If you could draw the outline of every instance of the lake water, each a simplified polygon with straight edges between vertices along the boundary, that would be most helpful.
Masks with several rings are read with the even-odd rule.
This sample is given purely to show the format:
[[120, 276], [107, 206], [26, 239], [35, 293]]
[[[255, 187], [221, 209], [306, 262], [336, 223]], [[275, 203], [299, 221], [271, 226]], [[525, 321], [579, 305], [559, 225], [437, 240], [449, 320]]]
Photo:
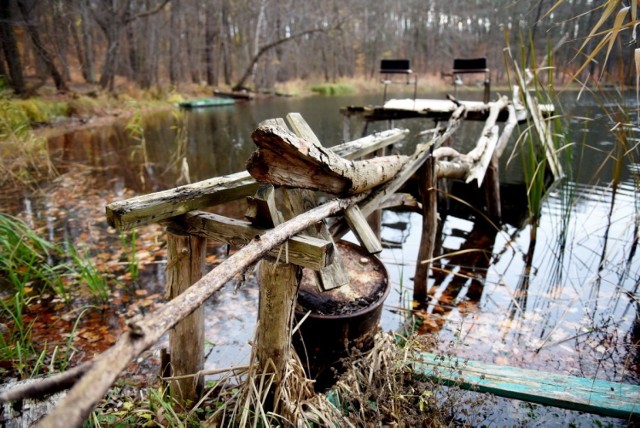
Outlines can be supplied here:
[[[473, 211], [453, 202], [448, 211], [441, 211], [440, 259], [434, 266], [429, 305], [422, 314], [420, 332], [437, 336], [440, 350], [465, 358], [500, 364], [638, 384], [640, 380], [640, 352], [635, 345], [640, 338], [638, 312], [640, 263], [635, 255], [638, 235], [637, 162], [638, 130], [629, 129], [623, 152], [628, 152], [617, 188], [611, 185], [615, 172], [615, 147], [624, 144], [610, 131], [619, 119], [603, 110], [619, 103], [633, 105], [632, 97], [609, 93], [605, 99], [570, 92], [560, 98], [567, 128], [574, 161], [571, 175], [550, 188], [544, 200], [535, 244], [531, 244], [519, 149], [512, 152], [517, 132], [500, 163], [505, 223], [499, 230], [485, 227]], [[229, 106], [181, 112], [164, 111], [144, 118], [145, 140], [148, 162], [143, 165], [140, 144], [119, 125], [66, 134], [50, 140], [53, 159], [63, 176], [49, 185], [54, 190], [47, 195], [25, 193], [10, 210], [47, 229], [51, 238], [118, 244], [118, 236], [106, 227], [103, 210], [107, 202], [185, 184], [185, 174], [192, 182], [240, 171], [255, 148], [250, 136], [260, 121], [299, 111], [327, 147], [343, 142], [343, 119], [338, 110], [347, 105], [380, 104], [381, 96], [360, 96], [261, 99]], [[239, 364], [249, 356], [248, 339], [253, 335], [258, 291], [251, 279], [237, 291], [229, 287], [207, 305], [208, 368]], [[405, 325], [409, 313], [412, 282], [421, 234], [420, 215], [385, 210], [382, 221], [382, 240], [390, 245], [379, 256], [386, 265], [394, 288], [385, 305], [382, 324], [385, 330], [397, 330]], [[502, 399], [485, 416], [485, 423], [547, 425], [551, 423], [593, 423], [593, 417], [558, 410], [531, 417], [531, 405]], [[164, 262], [161, 256], [146, 254], [140, 257], [149, 294], [162, 292]], [[456, 148], [470, 149], [482, 124], [465, 124], [456, 137]], [[139, 232], [141, 242], [162, 254], [161, 231], [158, 227]], [[396, 121], [395, 127], [410, 128], [412, 135], [434, 126], [431, 120]], [[394, 147], [401, 152], [411, 152], [418, 140], [414, 135]], [[241, 206], [217, 207], [216, 212], [241, 217]], [[225, 257], [223, 248], [211, 247], [209, 260], [212, 264]], [[362, 124], [351, 123], [351, 137], [357, 137]], [[455, 257], [446, 255], [459, 250], [472, 250]], [[388, 123], [377, 123], [370, 130], [386, 128]], [[180, 130], [184, 131], [182, 144], [175, 140]], [[601, 421], [616, 424], [620, 422], [600, 417]], [[466, 190], [462, 191], [472, 197], [479, 192]]]

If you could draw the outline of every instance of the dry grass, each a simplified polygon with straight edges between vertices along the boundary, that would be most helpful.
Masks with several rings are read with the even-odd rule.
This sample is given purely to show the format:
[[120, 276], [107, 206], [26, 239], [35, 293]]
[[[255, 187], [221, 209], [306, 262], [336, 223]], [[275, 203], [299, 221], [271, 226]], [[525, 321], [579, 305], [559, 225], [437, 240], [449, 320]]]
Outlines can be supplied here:
[[422, 377], [413, 371], [410, 363], [417, 353], [431, 347], [424, 337], [414, 337], [400, 346], [394, 334], [380, 332], [376, 337], [374, 348], [361, 356], [350, 359], [348, 371], [342, 375], [335, 386], [325, 394], [315, 393], [313, 381], [306, 379], [302, 365], [296, 356], [291, 359], [282, 383], [276, 387], [272, 373], [261, 372], [255, 362], [240, 371], [231, 370], [208, 391], [197, 407], [217, 408], [203, 425], [212, 426], [339, 426], [352, 427], [375, 426], [417, 426], [440, 427], [458, 424], [453, 417], [464, 407], [472, 408], [481, 403], [461, 402], [458, 388], [445, 388]]

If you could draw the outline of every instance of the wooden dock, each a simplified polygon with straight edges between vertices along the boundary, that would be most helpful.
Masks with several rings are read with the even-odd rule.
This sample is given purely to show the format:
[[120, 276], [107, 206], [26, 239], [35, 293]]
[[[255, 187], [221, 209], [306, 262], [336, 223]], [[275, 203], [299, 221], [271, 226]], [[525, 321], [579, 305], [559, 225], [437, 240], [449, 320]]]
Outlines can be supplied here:
[[422, 374], [435, 381], [475, 391], [492, 393], [499, 396], [567, 409], [630, 420], [640, 417], [640, 386], [595, 379], [590, 379], [560, 374], [485, 363], [441, 356], [428, 353], [421, 353], [418, 358], [410, 363], [416, 373]]
[[[436, 122], [443, 122], [448, 121], [459, 106], [465, 106], [465, 120], [474, 121], [486, 121], [489, 117], [489, 111], [488, 104], [481, 101], [460, 101], [452, 99], [390, 99], [382, 105], [348, 106], [341, 108], [340, 112], [343, 117], [343, 138], [346, 142], [351, 139], [351, 118], [361, 118], [365, 122], [364, 127], [361, 131], [360, 135], [366, 135], [368, 130], [368, 123], [373, 122], [386, 121], [392, 124], [397, 120], [412, 119], [430, 119]], [[523, 105], [514, 103], [516, 118], [518, 123], [526, 122], [529, 115], [527, 108]], [[543, 117], [550, 117], [556, 109], [552, 104], [536, 105]], [[499, 112], [496, 122], [505, 122], [509, 120], [510, 113], [506, 107]]]

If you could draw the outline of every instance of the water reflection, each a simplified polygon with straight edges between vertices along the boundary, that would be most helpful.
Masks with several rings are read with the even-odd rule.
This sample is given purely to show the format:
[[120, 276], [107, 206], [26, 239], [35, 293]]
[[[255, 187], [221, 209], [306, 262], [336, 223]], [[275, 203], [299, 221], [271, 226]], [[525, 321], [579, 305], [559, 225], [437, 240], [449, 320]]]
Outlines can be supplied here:
[[[533, 368], [560, 370], [577, 375], [638, 383], [640, 379], [637, 362], [637, 294], [640, 265], [632, 256], [637, 243], [635, 183], [626, 181], [621, 184], [618, 191], [566, 183], [550, 193], [544, 203], [536, 241], [531, 240], [530, 225], [518, 222], [506, 225], [499, 231], [474, 218], [473, 211], [440, 214], [442, 224], [433, 276], [429, 291], [430, 301], [419, 313], [422, 331], [438, 332], [443, 351], [474, 359]], [[406, 279], [412, 269], [406, 255], [400, 256], [398, 250], [386, 249], [382, 256], [386, 263], [400, 267], [388, 269], [399, 288], [407, 291]], [[420, 238], [418, 233], [407, 238], [403, 250], [405, 254], [415, 251]], [[390, 307], [407, 305], [407, 295], [404, 300], [397, 295], [390, 299]], [[387, 321], [402, 322], [395, 310], [387, 313]], [[420, 218], [412, 213], [409, 222], [419, 231]], [[386, 213], [384, 223], [393, 223], [394, 213]], [[383, 236], [397, 234], [394, 230], [383, 229]], [[573, 204], [566, 206], [567, 194], [575, 200]], [[563, 235], [556, 233], [561, 227]]]

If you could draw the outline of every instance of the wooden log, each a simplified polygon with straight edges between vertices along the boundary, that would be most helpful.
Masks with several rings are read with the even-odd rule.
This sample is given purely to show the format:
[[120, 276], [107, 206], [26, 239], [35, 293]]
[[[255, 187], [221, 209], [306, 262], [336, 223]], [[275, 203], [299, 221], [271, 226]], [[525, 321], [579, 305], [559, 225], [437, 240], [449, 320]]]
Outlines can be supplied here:
[[46, 378], [37, 379], [37, 382], [25, 383], [4, 391], [0, 392], [0, 403], [5, 403], [27, 399], [41, 399], [49, 395], [71, 388], [92, 366], [93, 361], [87, 361], [64, 372], [54, 374]]
[[257, 271], [257, 278], [260, 289], [260, 294], [258, 312], [257, 345], [256, 353], [260, 368], [259, 373], [274, 373], [273, 381], [275, 389], [279, 386], [286, 370], [291, 353], [291, 334], [295, 304], [301, 271], [294, 265], [280, 262], [272, 263], [262, 259], [258, 264]]
[[496, 123], [499, 113], [508, 106], [508, 98], [504, 96], [497, 101], [490, 103], [490, 113], [475, 147], [467, 154], [467, 158], [473, 163], [466, 178], [466, 182], [468, 183], [476, 179], [480, 188], [485, 172], [492, 157], [499, 137], [498, 130]]
[[80, 427], [84, 421], [118, 376], [132, 360], [159, 340], [164, 333], [199, 307], [212, 295], [219, 290], [238, 273], [257, 261], [267, 252], [308, 227], [358, 202], [367, 195], [363, 194], [348, 198], [332, 200], [274, 228], [238, 251], [194, 284], [186, 291], [145, 318], [129, 321], [129, 328], [118, 340], [115, 345], [94, 359], [90, 368], [68, 393], [64, 400], [45, 418], [37, 425], [41, 427]]
[[[369, 194], [359, 205], [360, 209], [365, 216], [370, 214], [384, 204], [387, 198], [393, 197], [394, 193], [411, 177], [413, 176], [431, 154], [430, 149], [433, 146], [435, 150], [457, 130], [463, 118], [465, 107], [461, 105], [452, 116], [446, 128], [442, 134], [434, 135], [431, 141], [427, 144], [419, 145], [415, 152], [406, 163], [403, 169], [390, 181], [380, 186]], [[338, 221], [330, 227], [331, 232], [334, 237], [342, 237], [349, 229], [345, 221]]]
[[[170, 331], [169, 340], [169, 348], [171, 369], [171, 376], [178, 377], [189, 375], [195, 376], [172, 380], [170, 384], [171, 396], [184, 408], [188, 408], [198, 402], [204, 383], [204, 378], [196, 374], [204, 369], [204, 308], [201, 306], [180, 322]], [[197, 236], [179, 235], [169, 232], [167, 236], [168, 251], [167, 262], [167, 294], [169, 299], [174, 299], [202, 277], [206, 245], [206, 239]]]
[[500, 177], [499, 164], [499, 160], [517, 123], [517, 118], [514, 106], [510, 104], [508, 107], [509, 115], [508, 119], [498, 140], [492, 157], [488, 167], [485, 173], [485, 177], [484, 184], [487, 208], [487, 214], [490, 219], [495, 222], [499, 222], [502, 218], [501, 209], [499, 175]]
[[[256, 237], [266, 233], [268, 229], [254, 227], [250, 222], [226, 217], [217, 214], [200, 211], [193, 211], [182, 216], [177, 217], [170, 221], [170, 227], [174, 230], [205, 238], [237, 247], [241, 247], [249, 243]], [[277, 259], [280, 255], [285, 255], [290, 263], [311, 269], [318, 270], [331, 264], [335, 256], [333, 241], [301, 235], [292, 236], [284, 246], [275, 248], [268, 252], [268, 256], [273, 260]]]
[[356, 205], [346, 210], [344, 214], [347, 224], [363, 247], [371, 254], [376, 254], [382, 252], [382, 246], [380, 243], [378, 236], [372, 229], [361, 211]]
[[350, 159], [353, 159], [365, 156], [371, 153], [375, 152], [403, 139], [408, 135], [409, 129], [391, 129], [382, 131], [330, 148], [336, 155]]
[[[382, 213], [381, 209], [377, 209], [367, 216], [366, 220], [371, 230], [370, 235], [377, 238], [378, 242], [380, 240], [382, 224]], [[386, 148], [383, 147], [374, 153], [368, 156], [365, 156], [365, 159], [369, 159], [373, 157], [383, 157], [386, 153]], [[345, 215], [345, 219], [349, 220]], [[345, 213], [346, 215], [349, 213]]]
[[332, 151], [303, 139], [280, 127], [263, 124], [252, 133], [252, 137], [259, 149], [250, 158], [247, 163], [247, 170], [258, 181], [286, 187], [293, 187], [325, 191], [329, 193], [344, 195], [361, 193], [392, 179], [403, 166], [408, 158], [404, 156], [390, 156], [363, 161], [349, 161], [336, 155]]
[[[530, 79], [525, 78], [517, 64], [511, 56], [511, 52], [507, 50], [509, 56], [513, 65], [517, 84], [522, 91], [525, 103], [526, 109], [533, 124], [533, 128], [536, 132], [540, 143], [544, 149], [548, 165], [552, 173], [557, 180], [564, 176], [563, 170], [556, 151], [554, 147], [552, 135], [541, 108], [537, 101], [533, 98], [528, 90], [528, 83], [533, 79], [533, 74]], [[529, 69], [527, 72], [531, 73]]]

